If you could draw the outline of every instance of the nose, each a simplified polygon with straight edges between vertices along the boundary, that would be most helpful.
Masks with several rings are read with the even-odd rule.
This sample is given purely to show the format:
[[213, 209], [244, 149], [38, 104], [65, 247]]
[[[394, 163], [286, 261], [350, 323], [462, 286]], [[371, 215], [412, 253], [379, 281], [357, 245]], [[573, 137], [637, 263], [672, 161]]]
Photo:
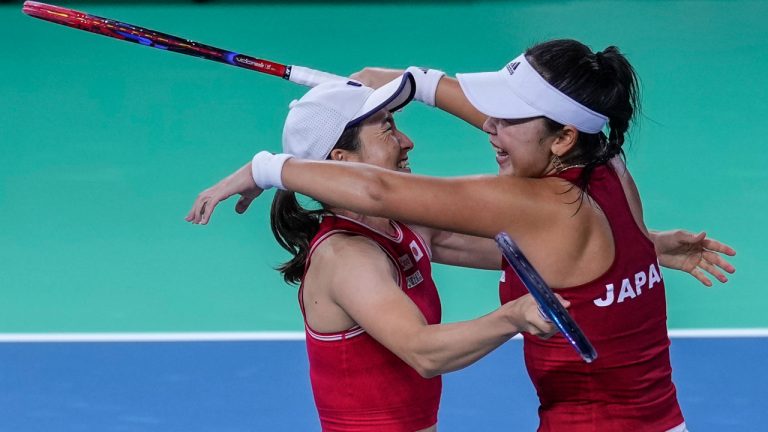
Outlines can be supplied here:
[[497, 125], [497, 119], [493, 117], [488, 117], [483, 124], [482, 130], [487, 133], [493, 135], [495, 135], [497, 130], [496, 123]]
[[401, 148], [402, 149], [408, 151], [412, 150], [414, 148], [414, 144], [407, 135], [406, 135], [401, 131], [398, 130], [398, 142]]

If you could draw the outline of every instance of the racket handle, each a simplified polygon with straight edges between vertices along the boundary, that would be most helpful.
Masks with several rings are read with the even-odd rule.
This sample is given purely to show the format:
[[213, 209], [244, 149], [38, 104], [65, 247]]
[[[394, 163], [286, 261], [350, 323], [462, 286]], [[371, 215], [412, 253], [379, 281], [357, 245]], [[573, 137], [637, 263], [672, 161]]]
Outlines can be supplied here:
[[348, 78], [300, 66], [290, 66], [290, 72], [288, 72], [286, 79], [292, 82], [309, 87], [314, 87], [324, 82], [335, 80], [348, 80]]

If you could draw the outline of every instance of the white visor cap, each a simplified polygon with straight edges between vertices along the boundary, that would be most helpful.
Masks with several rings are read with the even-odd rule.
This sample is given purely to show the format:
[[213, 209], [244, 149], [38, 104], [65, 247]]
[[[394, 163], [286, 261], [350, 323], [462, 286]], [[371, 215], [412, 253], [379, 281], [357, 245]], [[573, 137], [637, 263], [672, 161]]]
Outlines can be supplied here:
[[346, 128], [358, 125], [381, 110], [395, 111], [407, 105], [413, 98], [415, 91], [415, 81], [411, 73], [407, 72], [398, 78], [375, 90], [354, 81], [332, 81], [323, 83], [311, 89], [300, 99], [292, 102], [284, 126], [282, 141], [283, 152], [304, 159], [325, 160]]
[[464, 93], [474, 107], [487, 116], [503, 119], [520, 119], [544, 116], [562, 124], [574, 126], [578, 130], [585, 133], [597, 133], [602, 131], [609, 119], [605, 116], [588, 108], [561, 92], [546, 81], [527, 61], [523, 53], [499, 71], [479, 73], [457, 74], [457, 78]]

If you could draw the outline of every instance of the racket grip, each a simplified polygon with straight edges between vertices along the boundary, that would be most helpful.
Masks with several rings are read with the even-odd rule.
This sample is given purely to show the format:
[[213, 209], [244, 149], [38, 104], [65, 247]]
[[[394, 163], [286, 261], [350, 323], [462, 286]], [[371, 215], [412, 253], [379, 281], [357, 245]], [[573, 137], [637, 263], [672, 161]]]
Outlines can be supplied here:
[[335, 80], [348, 80], [348, 78], [312, 69], [300, 66], [291, 66], [291, 71], [287, 78], [289, 81], [309, 87], [314, 87], [324, 82]]

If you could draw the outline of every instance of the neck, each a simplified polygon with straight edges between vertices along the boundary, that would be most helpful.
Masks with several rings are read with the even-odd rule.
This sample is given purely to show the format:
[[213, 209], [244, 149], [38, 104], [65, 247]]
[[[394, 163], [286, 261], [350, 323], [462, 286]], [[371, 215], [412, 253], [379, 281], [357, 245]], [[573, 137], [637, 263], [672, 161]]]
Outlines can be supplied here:
[[376, 230], [391, 236], [395, 236], [397, 233], [394, 227], [393, 227], [390, 219], [386, 218], [367, 216], [347, 210], [334, 208], [330, 210], [335, 214], [354, 220], [370, 227]]
[[584, 164], [575, 164], [564, 162], [559, 158], [555, 155], [553, 155], [547, 168], [544, 175], [554, 175], [560, 173], [569, 169], [574, 168], [584, 167]]

